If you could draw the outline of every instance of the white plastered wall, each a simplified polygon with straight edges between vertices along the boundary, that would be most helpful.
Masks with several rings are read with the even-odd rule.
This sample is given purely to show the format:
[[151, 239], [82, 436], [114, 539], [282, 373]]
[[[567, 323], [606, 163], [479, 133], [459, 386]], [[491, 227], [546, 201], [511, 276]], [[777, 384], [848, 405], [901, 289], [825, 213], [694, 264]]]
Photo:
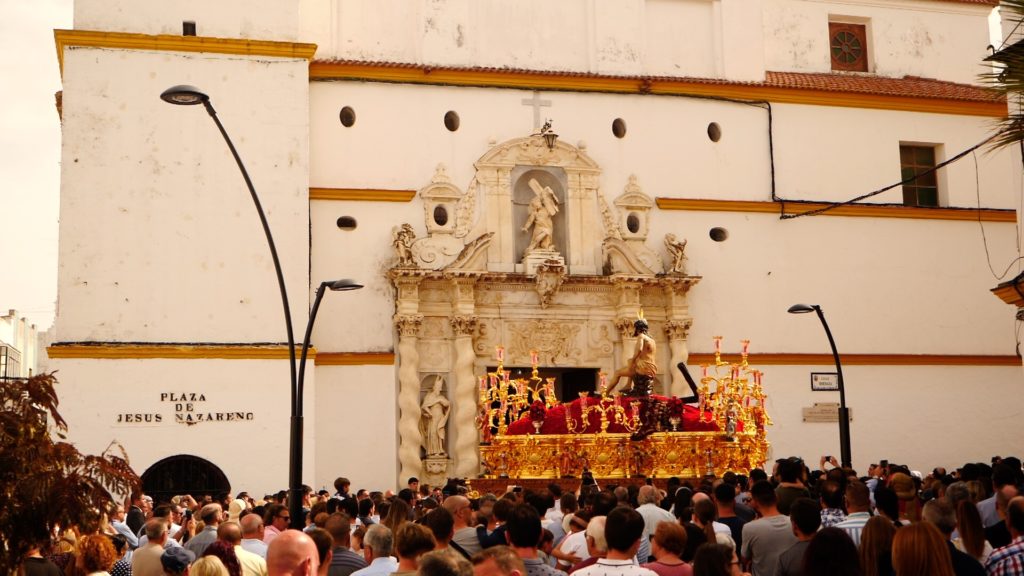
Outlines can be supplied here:
[[[287, 488], [289, 451], [288, 374], [287, 362], [280, 360], [84, 360], [59, 360], [58, 393], [62, 401], [60, 411], [68, 423], [69, 437], [83, 453], [100, 454], [114, 440], [123, 446], [135, 471], [141, 475], [154, 463], [173, 455], [191, 455], [206, 459], [221, 468], [231, 485], [232, 493], [246, 490], [257, 496]], [[176, 402], [160, 399], [166, 393], [203, 393], [207, 401], [194, 403], [195, 412], [252, 412], [252, 420], [202, 422], [191, 426], [175, 422]], [[313, 477], [312, 454], [315, 443], [314, 426], [307, 417], [304, 479]], [[157, 414], [163, 414], [162, 423], [117, 423], [117, 414]], [[313, 404], [308, 396], [305, 410], [309, 414]]]
[[253, 343], [285, 341], [281, 299], [267, 242], [243, 179], [217, 129], [202, 107], [171, 106], [158, 98], [162, 91], [176, 84], [194, 84], [208, 92], [247, 167], [265, 208], [281, 259], [294, 318], [305, 318], [308, 256], [308, 68], [305, 60], [99, 49], [68, 49], [65, 54], [61, 213], [58, 281], [59, 299], [56, 323], [57, 341], [183, 342]]
[[398, 470], [395, 448], [398, 444], [397, 429], [397, 395], [395, 383], [396, 375], [394, 366], [321, 366], [317, 369], [316, 411], [317, 415], [315, 450], [310, 443], [311, 455], [316, 458], [315, 489], [323, 487], [333, 492], [333, 481], [341, 475], [352, 481], [352, 492], [360, 488], [375, 489], [394, 489]]
[[455, 0], [443, 3], [397, 0], [301, 0], [301, 26], [306, 37], [319, 45], [318, 58], [410, 62], [459, 67], [503, 67], [539, 70], [572, 70], [608, 74], [725, 77], [741, 80], [763, 79], [761, 0], [573, 0], [553, 3], [542, 0]]
[[972, 84], [978, 83], [978, 75], [983, 72], [982, 59], [989, 54], [987, 47], [990, 42], [988, 19], [993, 7], [987, 5], [919, 0], [836, 2], [813, 0], [764, 0], [764, 49], [766, 69], [772, 71], [803, 72], [831, 72], [828, 24], [831, 17], [834, 21], [866, 24], [868, 37], [869, 72], [882, 76], [897, 77], [908, 75]]
[[195, 22], [197, 36], [224, 38], [244, 38], [260, 40], [300, 41], [298, 0], [220, 0], [213, 2], [202, 0], [177, 0], [173, 2], [151, 2], [144, 0], [74, 0], [74, 27], [78, 30], [88, 30], [150, 34], [181, 35], [183, 21]]

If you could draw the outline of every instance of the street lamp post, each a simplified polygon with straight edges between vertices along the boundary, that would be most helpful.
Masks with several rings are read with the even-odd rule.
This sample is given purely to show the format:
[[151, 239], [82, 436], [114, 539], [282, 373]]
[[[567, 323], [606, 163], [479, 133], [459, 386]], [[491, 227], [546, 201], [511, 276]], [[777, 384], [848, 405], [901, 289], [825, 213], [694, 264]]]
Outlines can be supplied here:
[[363, 288], [357, 283], [349, 279], [322, 282], [317, 290], [315, 300], [308, 319], [302, 345], [300, 362], [296, 363], [294, 334], [285, 282], [276, 247], [264, 210], [248, 173], [228, 134], [220, 121], [208, 95], [197, 88], [185, 85], [178, 85], [165, 90], [160, 96], [162, 100], [175, 105], [195, 105], [202, 104], [216, 125], [236, 162], [254, 203], [266, 237], [273, 261], [283, 305], [289, 354], [291, 415], [290, 424], [289, 463], [289, 510], [293, 529], [303, 528], [302, 509], [303, 404], [305, 364], [312, 330], [320, 303], [326, 290], [341, 291]]
[[838, 388], [840, 399], [840, 404], [838, 412], [840, 441], [841, 463], [842, 467], [852, 467], [849, 419], [849, 413], [845, 400], [845, 390], [844, 381], [840, 358], [831, 332], [819, 305], [795, 304], [788, 309], [788, 313], [799, 314], [812, 312], [816, 313], [824, 329], [832, 351], [837, 372]]

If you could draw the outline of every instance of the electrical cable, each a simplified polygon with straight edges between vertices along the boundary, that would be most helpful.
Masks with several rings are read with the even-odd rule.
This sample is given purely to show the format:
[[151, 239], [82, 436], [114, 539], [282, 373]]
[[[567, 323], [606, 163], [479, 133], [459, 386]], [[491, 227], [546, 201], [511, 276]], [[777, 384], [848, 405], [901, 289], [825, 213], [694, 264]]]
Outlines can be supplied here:
[[971, 151], [975, 168], [976, 198], [978, 206], [977, 220], [981, 233], [987, 263], [990, 271], [997, 281], [1002, 281], [1008, 273], [1012, 266], [1022, 259], [1020, 255], [1012, 260], [1001, 276], [997, 274], [992, 264], [991, 257], [987, 241], [987, 237], [981, 215], [980, 186], [980, 174], [976, 155], [976, 151]]
[[[984, 146], [998, 137], [1000, 133], [996, 133], [975, 145], [967, 149], [927, 170], [895, 183], [845, 201], [829, 203], [825, 206], [803, 212], [791, 214], [781, 214], [780, 219], [791, 219], [806, 216], [811, 216], [823, 213], [839, 207], [849, 205], [874, 196], [903, 185], [911, 183], [920, 177], [934, 172], [963, 158], [967, 155]], [[785, 202], [786, 200], [778, 199]]]

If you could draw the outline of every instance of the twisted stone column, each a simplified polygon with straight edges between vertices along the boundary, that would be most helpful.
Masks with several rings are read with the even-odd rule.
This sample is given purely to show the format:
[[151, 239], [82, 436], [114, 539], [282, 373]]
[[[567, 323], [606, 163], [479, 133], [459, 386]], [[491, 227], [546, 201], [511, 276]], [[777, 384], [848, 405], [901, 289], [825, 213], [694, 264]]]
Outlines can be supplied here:
[[692, 394], [681, 372], [677, 368], [677, 364], [688, 361], [687, 335], [692, 323], [690, 319], [680, 321], [672, 320], [665, 323], [664, 329], [668, 339], [671, 358], [669, 364], [669, 371], [671, 375], [671, 382], [667, 391], [670, 396], [684, 397]]
[[[614, 325], [620, 334], [621, 341], [620, 362], [613, 368], [616, 370], [628, 365], [632, 360], [636, 345], [637, 338], [634, 335], [634, 319], [626, 318], [619, 318], [614, 321]], [[632, 382], [627, 382], [619, 386], [619, 390], [626, 390], [630, 388]], [[618, 383], [608, 381], [609, 391], [614, 390]]]
[[476, 381], [474, 375], [475, 354], [473, 340], [478, 320], [476, 316], [459, 315], [452, 317], [450, 321], [454, 336], [455, 361], [454, 366], [454, 393], [452, 397], [453, 410], [454, 444], [452, 450], [455, 464], [454, 477], [475, 477], [479, 472], [478, 437], [475, 422], [478, 410]]
[[400, 440], [398, 452], [400, 468], [399, 479], [421, 475], [420, 451], [422, 440], [419, 424], [420, 418], [420, 409], [419, 398], [420, 392], [417, 341], [423, 318], [421, 314], [395, 315], [394, 321], [399, 333], [399, 392], [398, 396], [399, 414], [398, 430]]

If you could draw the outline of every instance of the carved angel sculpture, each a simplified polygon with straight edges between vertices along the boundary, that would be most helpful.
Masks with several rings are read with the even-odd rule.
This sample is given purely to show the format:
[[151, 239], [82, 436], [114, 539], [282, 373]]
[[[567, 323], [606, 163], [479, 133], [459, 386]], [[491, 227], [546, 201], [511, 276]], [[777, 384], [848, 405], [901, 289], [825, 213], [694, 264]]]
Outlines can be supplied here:
[[403, 267], [416, 267], [416, 263], [411, 248], [415, 238], [415, 233], [412, 227], [407, 223], [403, 223], [400, 228], [395, 228], [393, 232], [393, 246], [399, 259], [398, 266]]
[[672, 259], [672, 263], [670, 267], [669, 272], [673, 274], [685, 274], [685, 261], [686, 263], [685, 249], [687, 242], [685, 239], [681, 242], [677, 241], [676, 236], [671, 233], [665, 235], [664, 243]]

